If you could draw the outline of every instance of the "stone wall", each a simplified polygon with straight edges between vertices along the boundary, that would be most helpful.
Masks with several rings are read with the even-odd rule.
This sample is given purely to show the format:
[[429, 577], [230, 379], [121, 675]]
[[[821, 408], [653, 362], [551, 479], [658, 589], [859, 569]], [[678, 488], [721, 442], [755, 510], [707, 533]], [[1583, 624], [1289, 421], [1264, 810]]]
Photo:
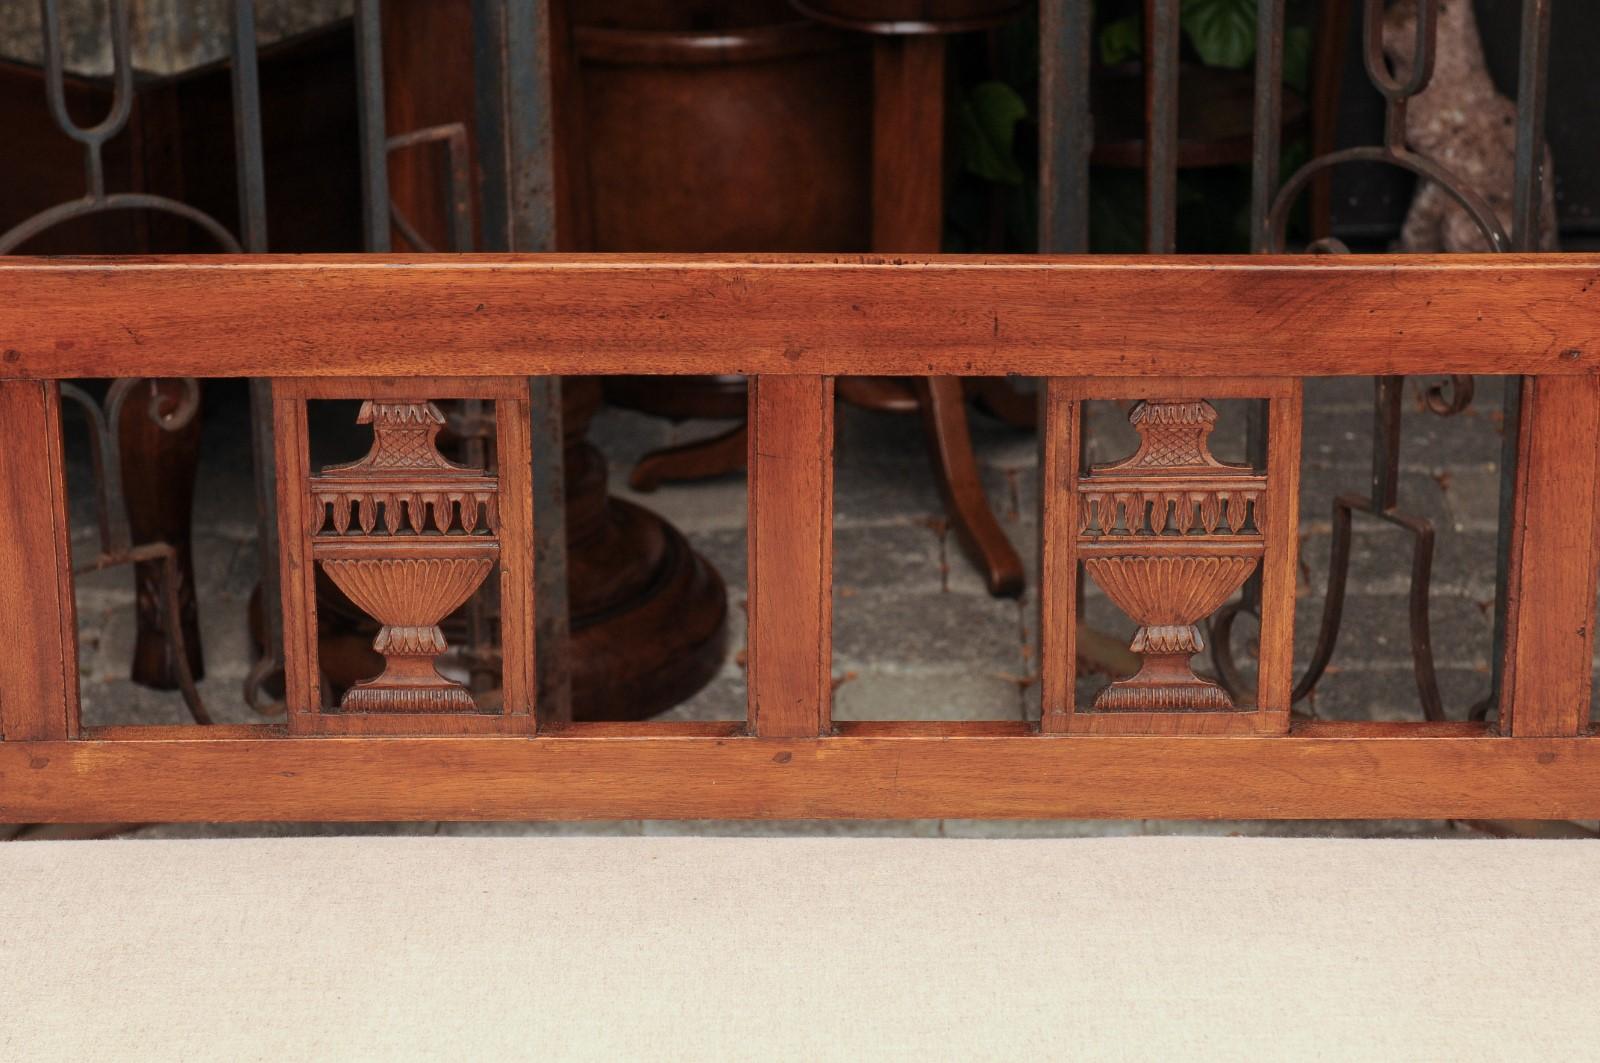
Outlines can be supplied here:
[[[230, 0], [129, 0], [132, 59], [136, 70], [149, 75], [171, 75], [226, 58], [230, 50]], [[105, 76], [112, 71], [112, 52], [107, 21], [110, 0], [61, 0], [61, 26], [67, 71], [84, 76]], [[263, 45], [328, 25], [351, 14], [353, 0], [256, 0], [258, 42]], [[39, 5], [31, 0], [12, 0], [0, 6], [0, 57], [33, 65], [43, 65], [43, 43]]]

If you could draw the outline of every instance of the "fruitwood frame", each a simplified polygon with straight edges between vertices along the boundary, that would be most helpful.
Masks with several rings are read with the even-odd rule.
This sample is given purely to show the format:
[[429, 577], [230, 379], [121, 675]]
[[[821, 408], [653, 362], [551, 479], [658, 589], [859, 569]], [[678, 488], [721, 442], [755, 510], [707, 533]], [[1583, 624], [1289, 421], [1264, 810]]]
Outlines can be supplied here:
[[[1600, 256], [1501, 255], [1480, 257], [874, 259], [551, 256], [392, 256], [6, 260], [0, 272], [0, 690], [0, 821], [697, 817], [1349, 817], [1600, 818], [1600, 746], [1589, 736], [1600, 465]], [[79, 728], [77, 646], [56, 382], [71, 377], [215, 375], [295, 378], [284, 394], [319, 394], [337, 378], [392, 378], [397, 393], [429, 398], [427, 379], [616, 373], [751, 373], [749, 723], [571, 724], [536, 718], [534, 734], [325, 735], [267, 726]], [[1054, 398], [1112, 387], [1146, 395], [1227, 395], [1230, 379], [1261, 382], [1288, 412], [1276, 436], [1286, 448], [1299, 433], [1299, 409], [1277, 381], [1314, 375], [1525, 374], [1500, 719], [1492, 723], [1310, 723], [1277, 733], [1203, 734], [1177, 720], [1147, 734], [1076, 734], [1066, 727], [987, 723], [832, 723], [829, 718], [833, 374], [1040, 374]], [[1044, 691], [1070, 690], [1072, 565], [1051, 564], [1042, 587]], [[1274, 613], [1262, 659], [1287, 661], [1293, 584], [1269, 570], [1263, 607]], [[1046, 506], [1059, 502], [1065, 447], [1058, 417], [1046, 417]], [[1294, 539], [1269, 565], [1293, 562]]]

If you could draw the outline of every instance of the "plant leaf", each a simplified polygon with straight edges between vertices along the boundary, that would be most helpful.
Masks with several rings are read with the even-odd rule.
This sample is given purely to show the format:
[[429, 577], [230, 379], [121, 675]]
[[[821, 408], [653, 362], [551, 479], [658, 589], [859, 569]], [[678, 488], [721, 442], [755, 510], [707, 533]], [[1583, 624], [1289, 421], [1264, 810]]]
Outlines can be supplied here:
[[1207, 66], [1237, 69], [1248, 65], [1255, 55], [1257, 0], [1183, 0], [1181, 11], [1181, 26], [1203, 62]]
[[989, 81], [975, 86], [958, 107], [956, 132], [959, 152], [965, 169], [987, 180], [1009, 185], [1020, 185], [1023, 181], [1023, 173], [1014, 156], [1013, 147], [1017, 123], [1027, 115], [1027, 106], [1015, 90], [1003, 82]]
[[1108, 23], [1102, 27], [1099, 36], [1099, 46], [1102, 62], [1108, 66], [1113, 66], [1138, 57], [1142, 52], [1142, 38], [1141, 17], [1137, 14], [1132, 14]]
[[1310, 76], [1311, 32], [1309, 27], [1289, 27], [1284, 34], [1283, 55], [1283, 81], [1302, 94], [1308, 91]]

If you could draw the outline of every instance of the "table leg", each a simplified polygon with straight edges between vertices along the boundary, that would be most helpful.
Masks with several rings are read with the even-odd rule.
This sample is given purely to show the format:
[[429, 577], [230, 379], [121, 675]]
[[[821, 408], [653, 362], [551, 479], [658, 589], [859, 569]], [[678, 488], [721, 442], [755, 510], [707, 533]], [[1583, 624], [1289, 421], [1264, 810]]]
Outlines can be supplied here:
[[[942, 223], [945, 39], [939, 35], [878, 36], [874, 39], [873, 249], [882, 252], [937, 253], [941, 247]], [[940, 491], [958, 537], [979, 568], [992, 595], [1013, 597], [1024, 590], [1022, 561], [993, 514], [977, 472], [960, 377], [919, 379], [915, 390]]]

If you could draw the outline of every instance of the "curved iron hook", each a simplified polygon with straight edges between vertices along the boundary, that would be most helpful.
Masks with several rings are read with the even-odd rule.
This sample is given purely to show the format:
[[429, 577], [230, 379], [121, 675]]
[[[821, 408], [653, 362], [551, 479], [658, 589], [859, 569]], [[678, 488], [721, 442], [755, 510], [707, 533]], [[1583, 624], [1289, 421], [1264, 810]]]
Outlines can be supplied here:
[[95, 506], [101, 553], [108, 555], [126, 552], [131, 546], [121, 481], [120, 462], [109, 461], [107, 456], [114, 446], [104, 412], [98, 402], [80, 387], [63, 381], [59, 386], [59, 396], [78, 405], [88, 421], [91, 460], [95, 485]]
[[1438, 416], [1447, 417], [1458, 415], [1470, 407], [1475, 393], [1475, 379], [1472, 375], [1452, 374], [1429, 386], [1423, 391], [1423, 399], [1427, 409]]
[[1467, 212], [1496, 252], [1510, 251], [1510, 238], [1487, 202], [1472, 190], [1455, 187], [1453, 175], [1429, 158], [1409, 150], [1384, 147], [1357, 147], [1342, 150], [1308, 162], [1286, 181], [1274, 199], [1267, 216], [1267, 250], [1273, 253], [1284, 253], [1289, 208], [1314, 177], [1323, 170], [1351, 162], [1373, 162], [1393, 165], [1409, 171], [1438, 185]]
[[1363, 56], [1365, 68], [1372, 85], [1391, 103], [1401, 103], [1421, 93], [1432, 79], [1435, 63], [1439, 0], [1417, 0], [1417, 17], [1412, 57], [1412, 69], [1408, 80], [1401, 82], [1392, 76], [1384, 56], [1382, 37], [1383, 21], [1387, 5], [1386, 0], [1366, 0], [1363, 15]]
[[204, 230], [224, 253], [242, 253], [242, 246], [222, 224], [205, 212], [167, 197], [142, 193], [117, 193], [109, 195], [88, 196], [62, 203], [33, 215], [0, 235], [0, 253], [10, 253], [31, 239], [61, 223], [81, 217], [121, 210], [147, 210], [174, 215], [189, 221]]
[[102, 554], [120, 557], [133, 548], [122, 479], [122, 462], [118, 428], [125, 403], [141, 383], [152, 386], [147, 412], [154, 424], [166, 431], [175, 432], [191, 424], [199, 409], [200, 393], [198, 382], [192, 378], [176, 378], [184, 393], [173, 403], [168, 402], [151, 378], [124, 378], [112, 381], [102, 404], [76, 384], [64, 382], [59, 385], [60, 396], [80, 407], [89, 423], [89, 439], [96, 489], [96, 514]]

